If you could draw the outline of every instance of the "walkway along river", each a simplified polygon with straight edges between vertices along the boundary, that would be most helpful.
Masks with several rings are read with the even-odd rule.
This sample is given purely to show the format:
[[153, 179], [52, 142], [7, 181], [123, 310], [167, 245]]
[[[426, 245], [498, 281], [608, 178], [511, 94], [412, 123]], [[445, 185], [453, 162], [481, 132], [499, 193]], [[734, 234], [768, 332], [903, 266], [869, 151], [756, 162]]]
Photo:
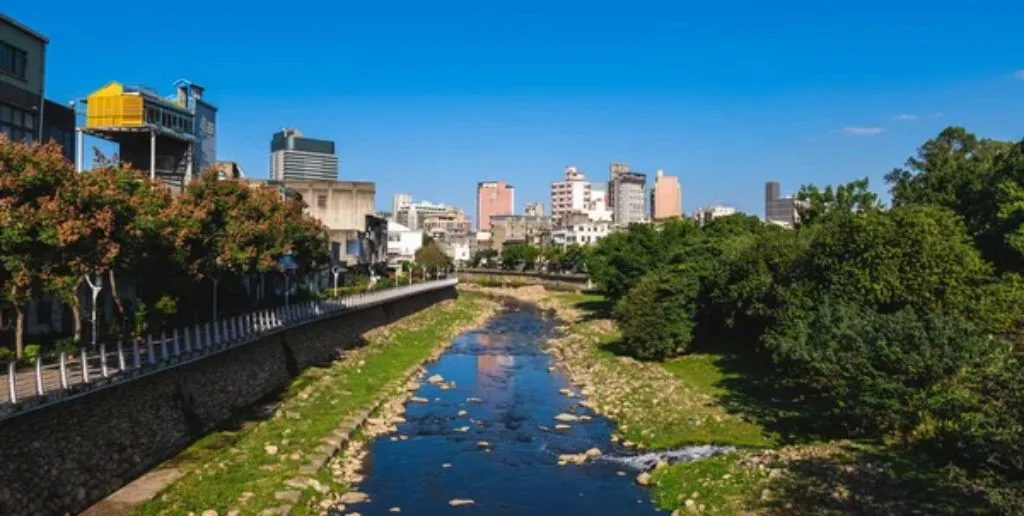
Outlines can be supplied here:
[[[655, 512], [646, 492], [634, 482], [638, 467], [649, 466], [650, 461], [627, 459], [628, 453], [609, 442], [613, 424], [580, 405], [581, 397], [565, 395], [566, 379], [551, 367], [551, 358], [542, 352], [541, 343], [553, 333], [553, 325], [533, 308], [515, 305], [490, 321], [484, 328], [461, 335], [441, 358], [429, 366], [421, 386], [407, 405], [406, 422], [399, 424], [397, 433], [380, 436], [370, 444], [365, 480], [356, 488], [370, 496], [369, 502], [348, 505], [343, 512], [332, 513], [387, 514], [396, 507], [406, 514], [448, 514], [455, 512], [489, 514], [649, 514]], [[603, 456], [580, 465], [558, 465], [559, 455], [580, 453], [596, 447]], [[555, 416], [569, 414], [584, 420], [558, 421]], [[690, 455], [701, 456], [716, 451], [697, 449]]]

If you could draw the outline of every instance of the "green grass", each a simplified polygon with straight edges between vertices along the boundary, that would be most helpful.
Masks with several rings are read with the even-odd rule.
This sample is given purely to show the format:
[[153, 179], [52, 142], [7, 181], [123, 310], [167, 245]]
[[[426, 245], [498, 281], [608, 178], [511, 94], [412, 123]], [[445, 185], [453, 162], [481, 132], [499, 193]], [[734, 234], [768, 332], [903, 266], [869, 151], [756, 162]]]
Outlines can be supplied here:
[[681, 463], [657, 470], [653, 475], [651, 496], [656, 505], [667, 510], [686, 507], [686, 500], [693, 500], [692, 509], [699, 510], [702, 505], [704, 514], [738, 514], [749, 508], [754, 494], [761, 492], [761, 487], [767, 479], [767, 475], [755, 469], [740, 466], [741, 454], [731, 453], [693, 462]]
[[[187, 474], [156, 496], [154, 500], [135, 509], [134, 514], [182, 514], [213, 509], [223, 514], [230, 509], [239, 509], [246, 514], [259, 513], [262, 509], [280, 506], [284, 504], [274, 499], [274, 492], [285, 489], [282, 484], [285, 480], [298, 476], [298, 469], [344, 419], [370, 403], [375, 394], [400, 377], [407, 369], [423, 360], [440, 343], [449, 338], [451, 329], [469, 324], [478, 314], [482, 297], [464, 292], [448, 310], [436, 305], [401, 321], [393, 330], [379, 334], [366, 346], [352, 352], [347, 358], [328, 367], [305, 370], [287, 389], [274, 417], [258, 423], [241, 424], [234, 429], [213, 433], [196, 442], [170, 462]], [[312, 491], [304, 491], [302, 500], [294, 506], [294, 514], [308, 514], [307, 500]], [[329, 473], [322, 470], [316, 478], [326, 485], [332, 485]], [[237, 500], [244, 491], [255, 495], [243, 506]], [[269, 455], [264, 448], [268, 443], [278, 447], [277, 455]]]

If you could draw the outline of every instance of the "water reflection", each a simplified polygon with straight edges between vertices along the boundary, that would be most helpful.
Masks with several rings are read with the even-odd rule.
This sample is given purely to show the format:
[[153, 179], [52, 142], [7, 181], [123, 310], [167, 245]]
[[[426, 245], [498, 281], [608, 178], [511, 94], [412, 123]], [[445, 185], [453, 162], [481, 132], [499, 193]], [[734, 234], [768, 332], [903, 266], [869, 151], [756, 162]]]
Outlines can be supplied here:
[[[429, 404], [411, 404], [398, 433], [410, 436], [408, 440], [393, 441], [387, 436], [372, 442], [366, 479], [359, 489], [371, 496], [371, 502], [347, 508], [364, 515], [388, 513], [390, 508], [399, 507], [404, 514], [448, 514], [454, 512], [474, 512], [480, 514], [649, 514], [653, 512], [647, 493], [633, 483], [633, 470], [607, 460], [580, 466], [557, 466], [557, 456], [597, 447], [605, 453], [619, 453], [609, 442], [610, 424], [599, 416], [587, 423], [574, 423], [567, 431], [552, 431], [556, 413], [594, 414], [578, 405], [579, 398], [567, 398], [557, 392], [568, 385], [562, 376], [548, 372], [551, 358], [541, 352], [539, 343], [551, 333], [552, 326], [531, 309], [515, 308], [495, 319], [483, 329], [457, 337], [449, 351], [428, 368], [427, 375], [440, 374], [457, 387], [446, 391], [426, 383], [416, 395], [432, 400]], [[452, 508], [450, 499], [473, 499], [474, 505]]]

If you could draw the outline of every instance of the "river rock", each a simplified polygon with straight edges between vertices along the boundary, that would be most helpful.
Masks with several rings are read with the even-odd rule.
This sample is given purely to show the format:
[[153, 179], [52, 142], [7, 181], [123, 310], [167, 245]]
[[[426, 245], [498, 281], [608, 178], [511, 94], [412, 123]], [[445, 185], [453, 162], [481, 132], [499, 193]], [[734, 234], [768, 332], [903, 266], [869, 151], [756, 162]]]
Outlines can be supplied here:
[[343, 493], [338, 499], [339, 502], [347, 505], [352, 504], [365, 503], [369, 501], [369, 497], [367, 494], [357, 491], [348, 491], [350, 492]]
[[397, 507], [391, 507], [389, 510], [389, 512], [394, 513], [399, 513], [401, 512], [401, 508], [396, 506]]
[[400, 424], [405, 423], [407, 422], [405, 418], [399, 416], [395, 416], [390, 419], [392, 424]]
[[471, 505], [475, 503], [473, 499], [453, 499], [449, 501], [449, 505], [453, 507], [457, 507]]
[[301, 491], [289, 490], [287, 491], [283, 491], [275, 492], [274, 496], [276, 500], [285, 502], [293, 504], [297, 503], [301, 497]]
[[586, 462], [587, 456], [584, 452], [579, 454], [565, 454], [559, 455], [558, 460], [560, 465], [569, 464], [580, 465]]
[[562, 395], [563, 395], [567, 397], [574, 397], [575, 393], [570, 389], [566, 388], [559, 389], [559, 391]]
[[602, 454], [601, 452], [598, 448], [594, 447], [589, 449], [585, 452], [586, 457], [591, 458], [591, 459], [600, 457]]
[[215, 510], [206, 510], [201, 513], [201, 516], [218, 516], [218, 512]]
[[434, 375], [433, 375], [427, 379], [427, 383], [437, 385], [435, 384], [440, 384], [445, 381], [444, 380], [443, 376], [439, 375], [440, 374], [436, 374]]
[[588, 422], [592, 420], [592, 417], [588, 415], [580, 415], [577, 419], [581, 422]]
[[489, 448], [490, 446], [489, 442], [485, 441], [478, 441], [477, 445], [481, 448]]
[[416, 391], [416, 390], [420, 389], [421, 385], [415, 382], [411, 382], [406, 385], [406, 390], [410, 392]]
[[268, 445], [270, 444], [266, 445], [264, 449], [267, 454], [272, 455], [276, 455], [278, 452], [278, 447], [274, 445]]
[[574, 415], [566, 413], [561, 413], [556, 415], [554, 419], [558, 421], [565, 422], [574, 422], [578, 420], [578, 417]]
[[469, 431], [470, 427], [466, 426], [461, 427], [457, 428], [456, 427], [455, 431], [460, 433], [464, 433]]
[[465, 401], [472, 403], [482, 403], [482, 399], [478, 397], [469, 397], [465, 399], [467, 400]]
[[457, 412], [457, 416], [460, 417], [468, 415], [466, 410], [460, 410]]
[[429, 403], [429, 399], [421, 397], [411, 397], [409, 400], [410, 403]]
[[645, 486], [649, 486], [651, 483], [651, 479], [652, 477], [650, 473], [646, 472], [642, 472], [636, 477], [636, 481], [638, 485]]
[[571, 429], [571, 426], [567, 424], [561, 423], [554, 425], [554, 429], [557, 431], [565, 431]]

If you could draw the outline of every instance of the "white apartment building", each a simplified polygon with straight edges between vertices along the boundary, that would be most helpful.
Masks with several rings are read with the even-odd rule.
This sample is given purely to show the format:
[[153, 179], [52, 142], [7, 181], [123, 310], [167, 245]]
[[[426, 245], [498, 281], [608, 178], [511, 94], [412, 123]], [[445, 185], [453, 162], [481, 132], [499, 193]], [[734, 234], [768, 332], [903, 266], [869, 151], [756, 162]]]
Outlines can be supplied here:
[[584, 213], [591, 198], [591, 184], [586, 179], [584, 175], [573, 166], [569, 166], [565, 168], [564, 180], [551, 183], [551, 213], [553, 217], [558, 218], [569, 213]]
[[415, 253], [422, 247], [423, 237], [423, 232], [420, 230], [414, 230], [407, 227], [392, 220], [387, 221], [387, 237], [388, 241], [387, 248], [388, 262], [394, 264], [406, 261], [413, 261], [415, 258]]
[[612, 231], [610, 222], [606, 221], [589, 221], [575, 224], [560, 228], [552, 232], [552, 243], [557, 246], [566, 247], [573, 245], [588, 246], [607, 236]]
[[715, 205], [713, 206], [699, 208], [694, 214], [694, 219], [702, 225], [716, 218], [732, 215], [738, 212], [734, 207]]

